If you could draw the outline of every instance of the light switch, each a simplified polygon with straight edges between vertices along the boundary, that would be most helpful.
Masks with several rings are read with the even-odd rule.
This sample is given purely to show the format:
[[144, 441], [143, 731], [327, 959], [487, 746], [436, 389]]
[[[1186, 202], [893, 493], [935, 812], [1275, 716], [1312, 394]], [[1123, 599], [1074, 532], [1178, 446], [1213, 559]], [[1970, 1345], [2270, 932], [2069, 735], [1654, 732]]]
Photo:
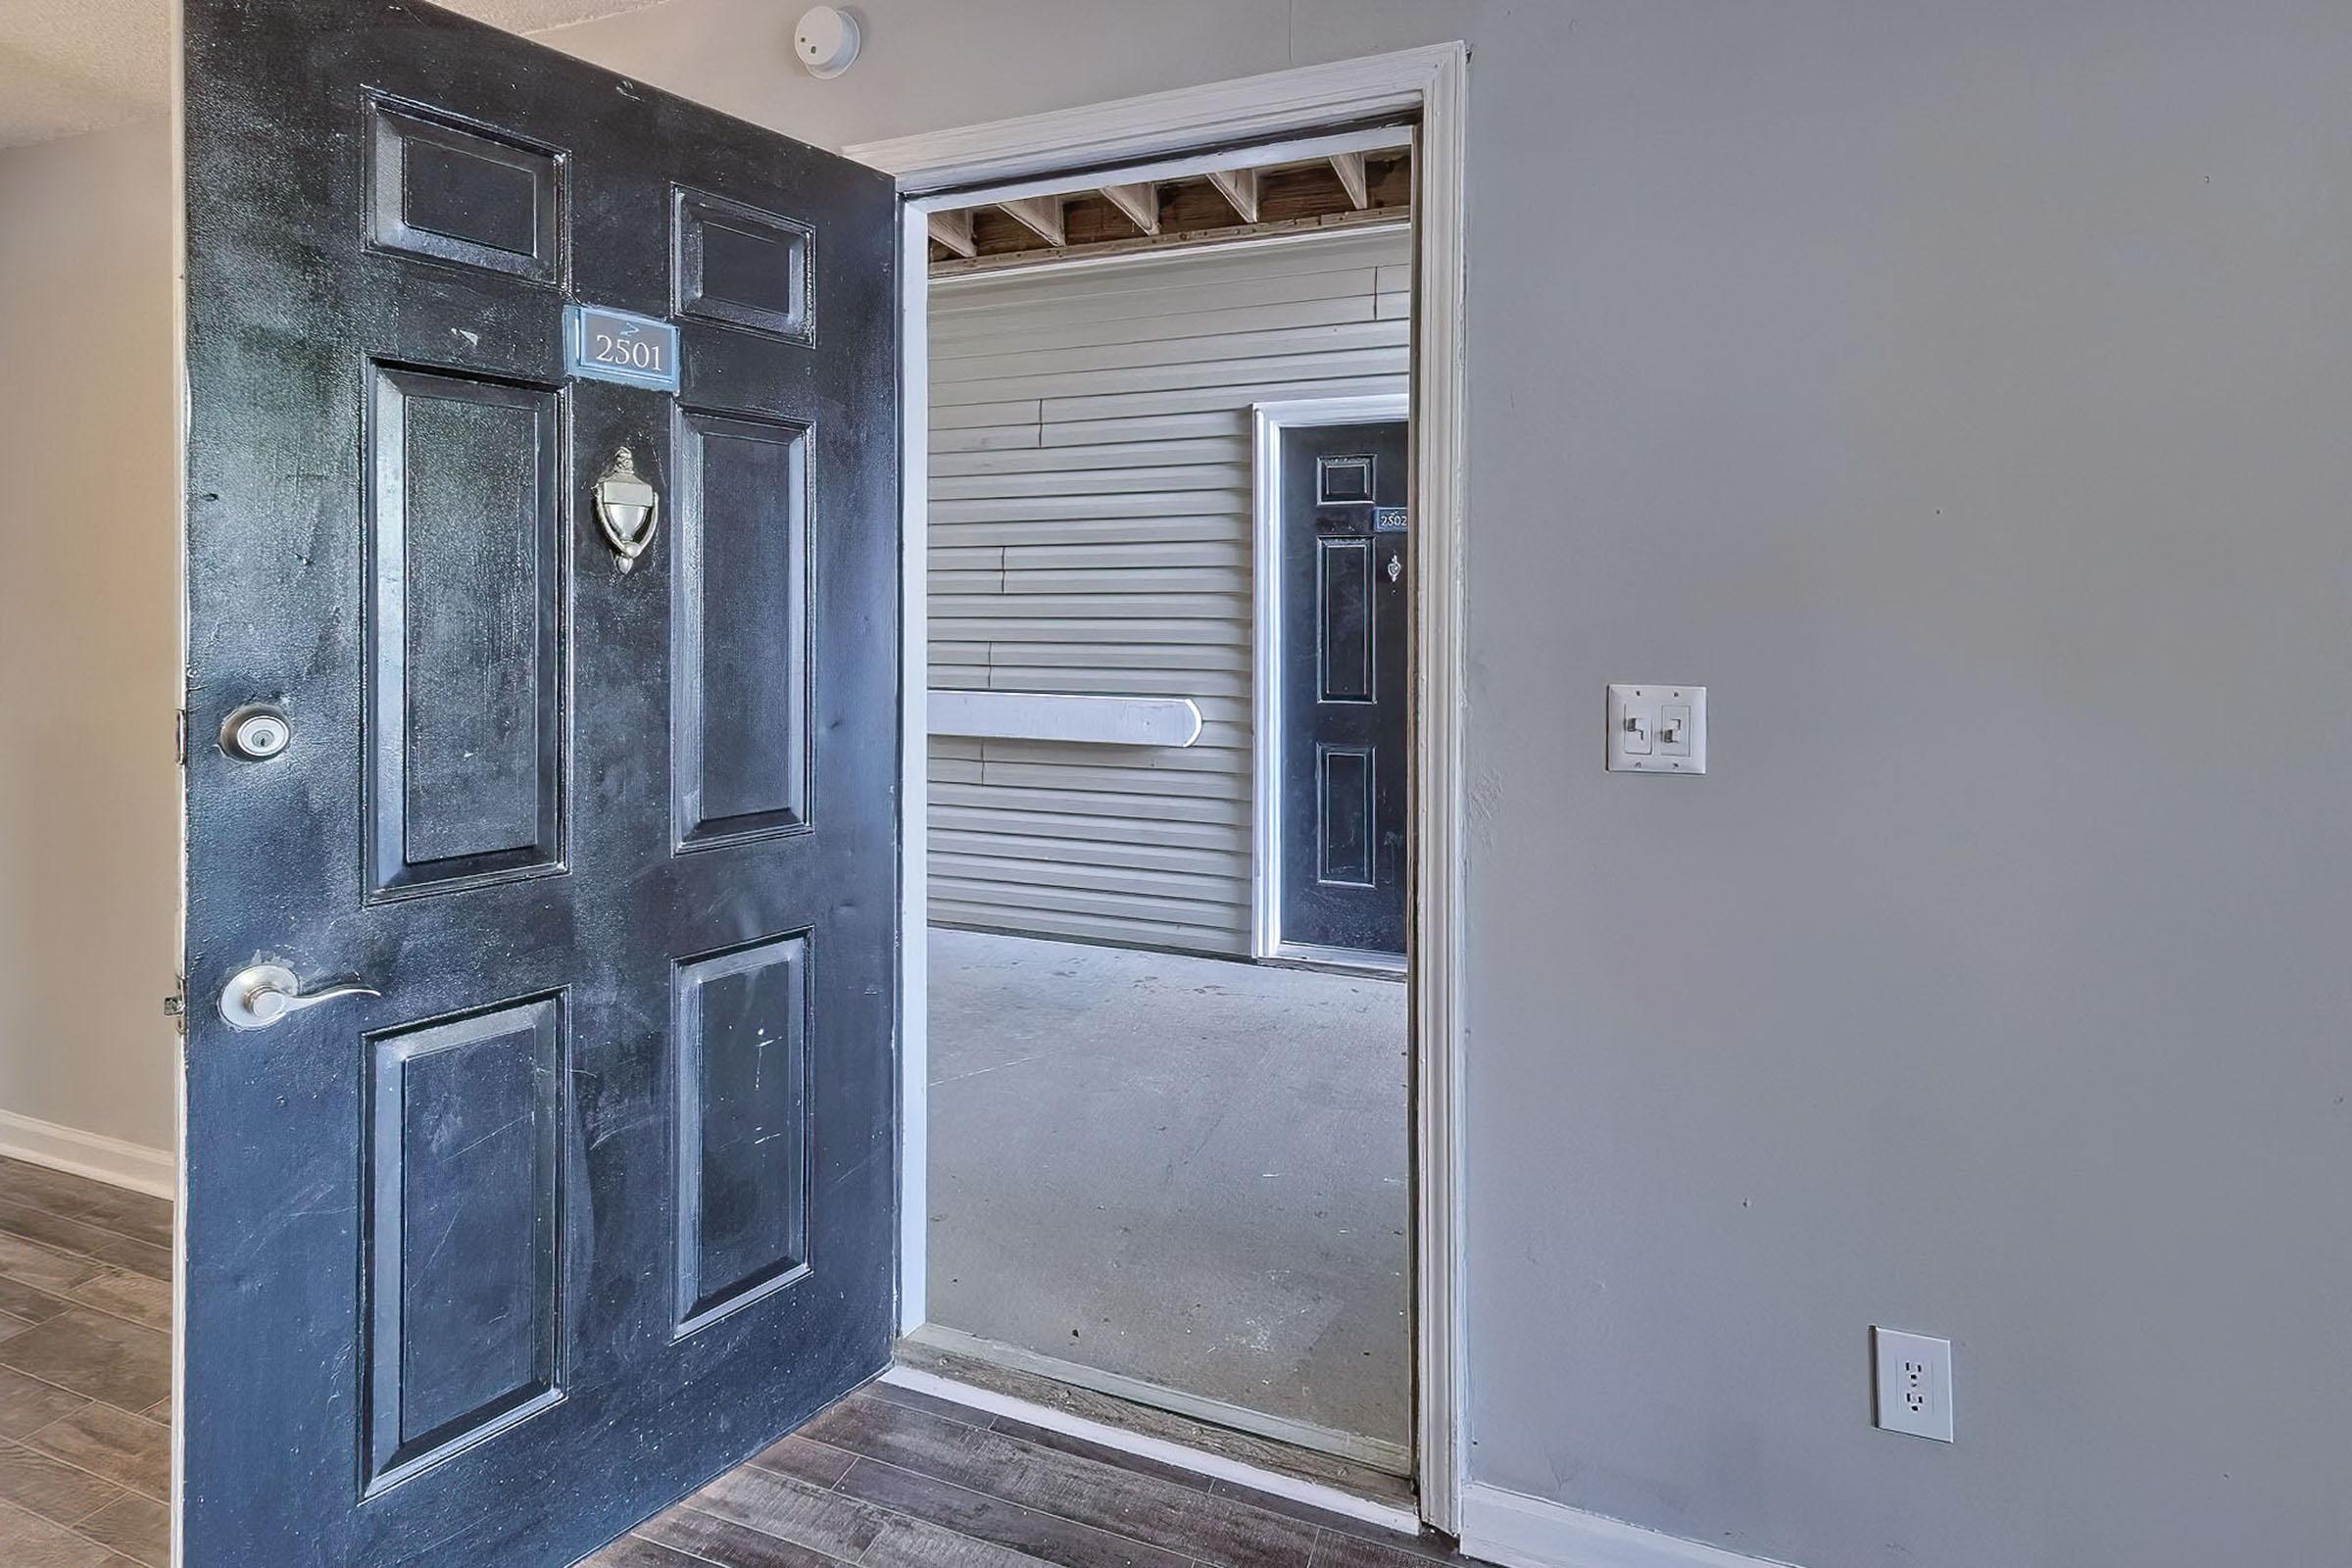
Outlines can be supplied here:
[[1690, 703], [1670, 700], [1661, 705], [1656, 749], [1658, 754], [1670, 757], [1689, 757], [1690, 753], [1691, 707]]
[[1664, 683], [1613, 684], [1608, 687], [1606, 766], [1611, 771], [1705, 773], [1706, 767], [1705, 687]]

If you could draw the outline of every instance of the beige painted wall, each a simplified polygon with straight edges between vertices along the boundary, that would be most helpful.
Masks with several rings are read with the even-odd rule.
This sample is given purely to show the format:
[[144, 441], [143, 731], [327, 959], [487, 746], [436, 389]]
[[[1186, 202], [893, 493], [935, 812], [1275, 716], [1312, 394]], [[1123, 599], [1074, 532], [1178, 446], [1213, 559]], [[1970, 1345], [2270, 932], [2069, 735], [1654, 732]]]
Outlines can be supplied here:
[[0, 1110], [161, 1150], [173, 1146], [176, 1036], [160, 1009], [173, 972], [177, 893], [177, 792], [172, 752], [172, 673], [178, 651], [177, 484], [174, 475], [170, 150], [164, 125], [155, 122], [0, 152]]
[[[792, 68], [790, 4], [675, 0], [550, 41], [823, 143], [922, 130], [1459, 36], [1471, 43], [1469, 323], [1471, 1465], [1477, 1480], [1812, 1568], [2165, 1568], [2352, 1561], [2352, 1364], [2339, 1354], [2352, 1292], [2351, 820], [2344, 774], [2352, 754], [2352, 5], [2313, 0], [866, 0], [867, 56], [827, 83]], [[1710, 683], [1713, 769], [1701, 780], [1605, 775], [1600, 761], [1605, 682], [1663, 678]], [[1873, 1432], [1866, 1329], [1877, 1320], [1957, 1339], [1957, 1446]]]

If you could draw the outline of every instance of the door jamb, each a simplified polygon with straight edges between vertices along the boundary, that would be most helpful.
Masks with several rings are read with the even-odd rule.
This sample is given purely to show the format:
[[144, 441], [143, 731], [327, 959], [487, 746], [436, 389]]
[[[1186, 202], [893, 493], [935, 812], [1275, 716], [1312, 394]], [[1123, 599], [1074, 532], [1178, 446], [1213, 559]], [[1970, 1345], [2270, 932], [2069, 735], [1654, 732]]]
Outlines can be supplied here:
[[1457, 41], [846, 148], [846, 155], [896, 176], [904, 200], [901, 262], [903, 623], [901, 939], [900, 1329], [907, 1333], [924, 1321], [926, 1201], [926, 854], [925, 551], [928, 423], [926, 195], [1296, 135], [1385, 115], [1418, 118], [1413, 395], [1415, 609], [1413, 642], [1415, 844], [1408, 935], [1412, 980], [1414, 1128], [1415, 1468], [1422, 1518], [1457, 1535], [1466, 1458], [1462, 1130], [1467, 808], [1463, 733], [1466, 598], [1463, 571], [1465, 161], [1467, 47]]
[[1260, 959], [1289, 959], [1392, 972], [1403, 969], [1387, 956], [1284, 942], [1281, 932], [1284, 726], [1284, 597], [1281, 435], [1288, 428], [1408, 420], [1411, 403], [1407, 394], [1376, 394], [1352, 397], [1271, 401], [1252, 405], [1253, 462], [1252, 559], [1253, 563], [1252, 956]]

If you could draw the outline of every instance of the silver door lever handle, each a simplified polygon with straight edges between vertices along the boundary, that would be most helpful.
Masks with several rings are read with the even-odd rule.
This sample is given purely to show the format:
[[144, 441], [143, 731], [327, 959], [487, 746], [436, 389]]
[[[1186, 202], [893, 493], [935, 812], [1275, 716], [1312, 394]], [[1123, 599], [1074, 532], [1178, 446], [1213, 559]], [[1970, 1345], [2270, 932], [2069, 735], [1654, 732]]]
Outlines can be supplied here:
[[331, 987], [306, 995], [300, 994], [297, 976], [283, 964], [266, 963], [246, 968], [232, 977], [222, 991], [219, 1005], [223, 1020], [239, 1030], [257, 1030], [271, 1026], [289, 1014], [349, 996], [380, 997], [379, 990], [357, 984]]

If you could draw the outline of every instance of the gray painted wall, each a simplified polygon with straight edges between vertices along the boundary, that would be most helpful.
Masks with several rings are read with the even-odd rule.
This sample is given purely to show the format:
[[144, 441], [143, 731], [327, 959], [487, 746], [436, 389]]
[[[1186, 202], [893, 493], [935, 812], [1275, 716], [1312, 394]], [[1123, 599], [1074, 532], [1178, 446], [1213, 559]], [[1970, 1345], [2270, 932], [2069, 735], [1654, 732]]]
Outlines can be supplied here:
[[930, 320], [930, 684], [936, 688], [1184, 697], [1200, 708], [1203, 731], [1187, 749], [935, 736], [930, 744], [930, 913], [942, 922], [1246, 956], [1251, 948], [1253, 586], [1252, 404], [1265, 400], [1405, 393], [1408, 381], [1411, 234], [1396, 227], [1073, 267], [974, 274], [934, 284]]
[[171, 155], [165, 126], [155, 122], [0, 152], [0, 1110], [161, 1150], [175, 1144], [176, 1038], [159, 1004], [172, 982], [178, 892], [177, 790], [172, 754], [172, 673], [179, 650], [177, 484], [174, 480]]
[[[2352, 1445], [2340, 1428], [2352, 1241], [2342, 1208], [2352, 1162], [2352, 10], [2336, 0], [866, 0], [867, 59], [831, 83], [796, 74], [772, 0], [681, 0], [553, 41], [828, 144], [964, 122], [1458, 36], [1474, 46], [1470, 102], [1471, 1378], [1477, 1479], [1815, 1568], [2343, 1563], [2352, 1552]], [[1701, 781], [1602, 773], [1603, 683], [1652, 677], [1711, 685], [1714, 771]], [[1872, 1432], [1865, 1330], [1875, 1319], [1957, 1339], [1957, 1446]]]

